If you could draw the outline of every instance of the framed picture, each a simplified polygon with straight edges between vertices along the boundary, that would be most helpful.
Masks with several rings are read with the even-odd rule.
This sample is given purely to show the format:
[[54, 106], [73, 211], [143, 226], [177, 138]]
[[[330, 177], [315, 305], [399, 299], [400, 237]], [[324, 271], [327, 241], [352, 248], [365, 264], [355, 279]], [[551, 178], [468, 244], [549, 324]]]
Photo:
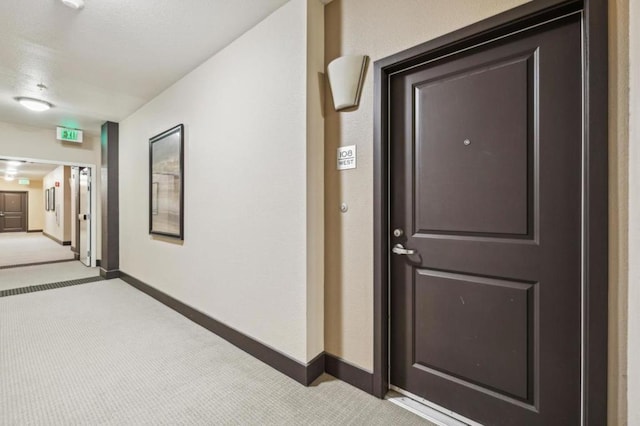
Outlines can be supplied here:
[[159, 186], [159, 182], [152, 182], [151, 207], [151, 215], [158, 215], [158, 206]]
[[49, 203], [49, 189], [46, 189], [45, 192], [45, 211], [49, 211], [50, 210]]
[[184, 126], [180, 124], [150, 139], [149, 199], [149, 233], [159, 235], [171, 237], [183, 240], [184, 236], [184, 220], [183, 216], [184, 204]]

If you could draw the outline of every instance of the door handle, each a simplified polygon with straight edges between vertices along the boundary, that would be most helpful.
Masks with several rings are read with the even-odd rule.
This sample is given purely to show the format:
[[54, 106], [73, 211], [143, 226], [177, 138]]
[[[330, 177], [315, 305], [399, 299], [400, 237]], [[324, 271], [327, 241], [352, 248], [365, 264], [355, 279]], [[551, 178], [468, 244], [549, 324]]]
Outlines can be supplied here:
[[416, 250], [412, 249], [407, 249], [401, 244], [397, 244], [392, 248], [392, 252], [399, 255], [412, 255], [416, 253]]

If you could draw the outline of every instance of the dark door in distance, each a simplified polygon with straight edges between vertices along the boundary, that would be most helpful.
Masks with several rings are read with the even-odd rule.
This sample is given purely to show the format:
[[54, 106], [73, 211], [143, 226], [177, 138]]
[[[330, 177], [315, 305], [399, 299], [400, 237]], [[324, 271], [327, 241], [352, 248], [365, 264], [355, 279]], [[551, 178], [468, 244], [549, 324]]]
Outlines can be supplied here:
[[0, 192], [0, 232], [27, 232], [27, 194], [23, 192]]
[[391, 235], [391, 297], [390, 384], [486, 425], [579, 425], [581, 410], [581, 137], [582, 126], [581, 25], [576, 15], [390, 77], [391, 176], [391, 228], [397, 231]]

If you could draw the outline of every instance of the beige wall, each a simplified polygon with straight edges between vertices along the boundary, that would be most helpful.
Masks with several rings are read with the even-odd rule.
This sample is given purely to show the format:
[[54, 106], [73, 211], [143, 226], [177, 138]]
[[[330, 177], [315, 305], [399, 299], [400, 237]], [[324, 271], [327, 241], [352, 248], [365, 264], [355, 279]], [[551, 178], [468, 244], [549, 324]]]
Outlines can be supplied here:
[[325, 28], [324, 15], [324, 6], [319, 0], [307, 0], [307, 45], [306, 88], [307, 100], [306, 119], [307, 165], [306, 178], [307, 192], [306, 197], [307, 213], [307, 352], [310, 356], [324, 351], [324, 214], [324, 123], [323, 112], [324, 90], [324, 32]]
[[609, 124], [609, 187], [610, 195], [609, 222], [609, 248], [610, 252], [609, 285], [609, 381], [608, 408], [610, 425], [626, 425], [627, 397], [627, 304], [628, 270], [628, 161], [629, 141], [628, 136], [629, 90], [629, 4], [628, 0], [614, 0], [609, 2], [609, 91], [610, 95]]
[[42, 180], [30, 180], [30, 185], [20, 185], [16, 180], [8, 182], [3, 179], [0, 179], [0, 191], [28, 191], [28, 230], [42, 230], [44, 227], [44, 210], [42, 184]]
[[[45, 211], [45, 215], [44, 232], [60, 241], [66, 242], [71, 241], [70, 198], [69, 177], [70, 179], [70, 167], [66, 166], [59, 166], [43, 178], [43, 194], [45, 194], [47, 189], [55, 188], [55, 211]], [[56, 183], [58, 183], [59, 187], [55, 187]], [[43, 195], [43, 201], [45, 196]]]
[[630, 104], [629, 174], [629, 284], [628, 311], [629, 315], [628, 340], [628, 425], [640, 425], [640, 278], [640, 2], [636, 0], [631, 0], [629, 13], [630, 21], [630, 92], [629, 96]]
[[9, 157], [45, 160], [61, 164], [76, 163], [100, 165], [100, 138], [86, 133], [83, 144], [65, 143], [56, 140], [56, 130], [9, 123], [0, 121], [0, 156]]
[[[326, 277], [325, 302], [325, 347], [327, 351], [367, 370], [371, 370], [373, 365], [373, 256], [372, 153], [373, 127], [373, 61], [377, 60], [516, 6], [526, 2], [521, 0], [443, 1], [407, 0], [392, 2], [384, 0], [335, 0], [325, 7], [325, 63], [343, 54], [365, 54], [370, 56], [371, 62], [365, 80], [360, 106], [356, 111], [336, 113], [332, 106], [331, 95], [328, 86], [326, 92], [325, 123], [325, 190], [326, 208], [325, 273]], [[358, 160], [357, 169], [337, 172], [335, 168], [337, 146], [357, 144]], [[339, 207], [343, 201], [350, 207], [347, 213], [341, 213]]]
[[[308, 41], [308, 37], [323, 30], [323, 10], [316, 0], [292, 0], [121, 123], [120, 130], [120, 269], [218, 320], [304, 363], [323, 350], [323, 263], [309, 254], [323, 252], [323, 213], [322, 138], [315, 130], [323, 127], [318, 90], [318, 74], [323, 68], [323, 47]], [[148, 235], [148, 141], [150, 137], [179, 123], [185, 124], [185, 243], [174, 243]]]

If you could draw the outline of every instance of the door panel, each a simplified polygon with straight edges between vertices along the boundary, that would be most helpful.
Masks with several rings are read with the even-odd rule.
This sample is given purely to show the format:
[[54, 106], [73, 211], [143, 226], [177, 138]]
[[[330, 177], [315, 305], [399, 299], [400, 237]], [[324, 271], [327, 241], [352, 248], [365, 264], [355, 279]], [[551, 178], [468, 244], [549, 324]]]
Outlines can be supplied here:
[[79, 225], [79, 251], [80, 261], [87, 266], [91, 266], [91, 255], [90, 251], [91, 243], [90, 239], [91, 221], [91, 174], [89, 168], [82, 168], [79, 173], [79, 211], [78, 215]]
[[415, 326], [414, 360], [417, 366], [457, 377], [472, 383], [480, 384], [523, 399], [527, 399], [529, 366], [527, 361], [530, 357], [527, 336], [532, 335], [529, 305], [533, 305], [533, 284], [523, 283], [418, 269], [415, 278], [415, 313], [424, 313], [414, 318]]
[[0, 192], [0, 232], [27, 232], [27, 194], [23, 192]]
[[[426, 83], [416, 83], [413, 106], [416, 137], [416, 228], [422, 232], [433, 231], [463, 233], [476, 232], [502, 234], [527, 234], [528, 213], [527, 204], [528, 187], [527, 160], [527, 111], [531, 108], [527, 93], [530, 64], [533, 60], [533, 51], [524, 56], [494, 63], [485, 64], [465, 70], [457, 74], [434, 78]], [[437, 198], [438, 203], [429, 202]]]
[[404, 230], [402, 237], [391, 237], [391, 245], [401, 244], [416, 254], [391, 256], [390, 383], [480, 423], [495, 425], [572, 425], [580, 422], [581, 310], [581, 132], [582, 128], [581, 31], [579, 16], [574, 16], [396, 75], [390, 78], [391, 194], [391, 227]]

